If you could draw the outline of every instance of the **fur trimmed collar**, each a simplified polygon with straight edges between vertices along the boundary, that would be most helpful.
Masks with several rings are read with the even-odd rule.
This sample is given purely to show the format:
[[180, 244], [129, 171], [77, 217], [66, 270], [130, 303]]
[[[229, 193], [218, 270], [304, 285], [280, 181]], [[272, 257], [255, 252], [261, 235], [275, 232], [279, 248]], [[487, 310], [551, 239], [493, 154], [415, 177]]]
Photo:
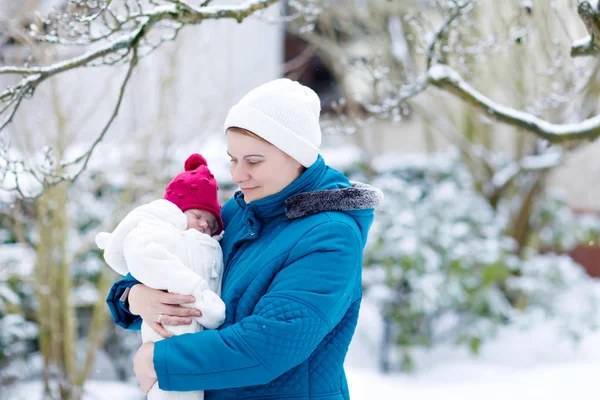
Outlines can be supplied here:
[[285, 202], [286, 216], [290, 219], [300, 218], [324, 211], [340, 211], [370, 209], [376, 208], [380, 204], [383, 199], [383, 193], [379, 189], [363, 183], [356, 182], [352, 182], [352, 186], [347, 188], [309, 192], [301, 193], [290, 198]]

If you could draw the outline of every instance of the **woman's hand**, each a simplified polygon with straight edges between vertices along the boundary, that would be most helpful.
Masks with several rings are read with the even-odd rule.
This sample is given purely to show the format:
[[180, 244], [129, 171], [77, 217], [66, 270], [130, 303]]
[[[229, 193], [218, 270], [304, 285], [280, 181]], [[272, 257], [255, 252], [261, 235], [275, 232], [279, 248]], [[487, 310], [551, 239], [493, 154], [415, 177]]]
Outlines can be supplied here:
[[142, 284], [138, 284], [131, 287], [128, 297], [129, 309], [132, 314], [138, 315], [160, 335], [165, 338], [172, 336], [173, 334], [166, 330], [163, 325], [175, 326], [180, 325], [188, 325], [192, 323], [192, 317], [199, 317], [203, 315], [199, 310], [187, 307], [182, 307], [181, 304], [191, 304], [195, 302], [195, 296], [171, 293], [151, 288]]
[[139, 349], [133, 359], [134, 372], [140, 384], [140, 388], [142, 392], [147, 393], [157, 381], [157, 376], [154, 367], [153, 361], [154, 343], [152, 342], [145, 342]]

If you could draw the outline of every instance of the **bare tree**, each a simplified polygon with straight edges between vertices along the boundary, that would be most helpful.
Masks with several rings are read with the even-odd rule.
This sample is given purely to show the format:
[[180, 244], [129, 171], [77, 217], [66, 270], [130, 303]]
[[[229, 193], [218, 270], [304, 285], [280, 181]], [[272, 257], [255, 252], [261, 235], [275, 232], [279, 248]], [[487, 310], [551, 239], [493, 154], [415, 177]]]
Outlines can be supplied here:
[[[42, 164], [32, 165], [21, 157], [10, 157], [10, 144], [4, 135], [0, 137], [0, 177], [5, 187], [9, 181], [8, 190], [14, 190], [22, 197], [35, 197], [51, 186], [66, 180], [73, 181], [84, 171], [94, 151], [106, 135], [119, 111], [126, 88], [140, 57], [144, 57], [166, 42], [174, 41], [185, 26], [200, 24], [206, 20], [231, 19], [241, 22], [247, 17], [274, 4], [278, 0], [248, 0], [239, 5], [210, 5], [211, 0], [206, 0], [199, 6], [194, 6], [182, 0], [68, 0], [63, 10], [43, 19], [39, 18], [31, 24], [31, 34], [20, 33], [19, 38], [23, 42], [39, 44], [37, 53], [31, 53], [25, 65], [0, 67], [0, 75], [16, 77], [0, 95], [0, 133], [12, 122], [24, 100], [34, 95], [37, 88], [44, 82], [68, 71], [85, 67], [112, 66], [125, 66], [126, 70], [112, 111], [106, 122], [88, 148], [78, 156], [68, 160], [57, 157], [54, 148], [48, 147]], [[62, 59], [48, 61], [45, 52], [55, 50], [53, 54], [59, 57], [63, 53], [72, 54], [74, 49], [83, 49], [84, 53]], [[24, 193], [22, 179], [27, 179], [35, 184], [33, 189]]]
[[[340, 100], [333, 105], [357, 134], [361, 147], [367, 150], [367, 162], [371, 157], [368, 144], [374, 133], [367, 128], [376, 120], [400, 121], [415, 114], [422, 123], [417, 129], [422, 131], [431, 150], [437, 146], [429, 131], [433, 130], [460, 148], [479, 189], [496, 208], [502, 198], [516, 196], [520, 199], [514, 210], [513, 234], [522, 248], [526, 243], [532, 201], [543, 189], [547, 173], [563, 162], [565, 152], [600, 136], [600, 118], [593, 89], [598, 87], [598, 61], [594, 58], [572, 58], [571, 44], [583, 24], [577, 25], [577, 6], [536, 1], [515, 5], [484, 0], [438, 1], [429, 6], [411, 1], [394, 3], [372, 0], [354, 3], [348, 7], [327, 7], [319, 17], [314, 30], [302, 31], [292, 22], [288, 28], [307, 42], [307, 49], [312, 49], [332, 71], [339, 85]], [[590, 20], [599, 21], [597, 6], [582, 0], [578, 8], [580, 17], [592, 33]], [[493, 161], [492, 152], [508, 150], [514, 159], [501, 165]]]
[[[469, 0], [437, 2], [437, 10], [416, 6], [410, 2], [391, 4], [376, 0], [358, 3], [353, 7], [329, 7], [320, 17], [317, 31], [301, 32], [294, 26], [289, 27], [310, 44], [328, 64], [335, 73], [347, 75], [362, 64], [371, 72], [370, 80], [380, 101], [369, 104], [359, 98], [353, 99], [370, 107], [366, 109], [372, 113], [397, 112], [407, 101], [433, 86], [448, 92], [482, 111], [488, 118], [521, 128], [553, 143], [582, 139], [592, 139], [600, 135], [600, 117], [596, 116], [576, 123], [552, 123], [533, 114], [495, 102], [467, 82], [458, 69], [465, 67], [465, 49], [458, 49], [464, 45], [480, 45], [479, 50], [471, 48], [467, 51], [483, 54], [490, 45], [483, 42], [485, 31], [477, 32], [478, 42], [462, 43], [467, 37], [465, 27], [472, 26], [474, 14], [485, 8], [503, 8], [512, 10], [516, 14], [533, 12], [531, 2], [523, 2], [518, 6], [493, 7], [490, 2]], [[598, 40], [596, 25], [600, 25], [599, 11], [595, 2], [581, 0], [578, 9], [581, 17], [594, 40]], [[368, 59], [364, 57], [354, 57], [350, 46], [358, 39], [374, 44]], [[577, 50], [578, 43], [590, 41], [590, 36], [573, 43], [572, 56], [591, 55], [590, 51]], [[492, 37], [492, 47], [505, 48], [507, 41], [521, 39]], [[425, 67], [423, 74], [415, 75], [415, 59], [424, 59]], [[536, 13], [547, 12], [543, 8], [556, 7], [537, 3]], [[410, 34], [411, 50], [404, 31], [412, 27], [416, 30]], [[348, 101], [356, 97], [344, 87], [343, 93]], [[521, 28], [516, 25], [510, 26], [507, 22], [504, 29]], [[439, 20], [438, 26], [432, 26], [430, 20]], [[473, 34], [482, 27], [471, 27]], [[455, 67], [449, 64], [462, 64]]]
[[598, 16], [600, 10], [598, 0], [592, 1], [580, 1], [577, 9], [578, 13], [586, 28], [589, 34], [587, 37], [577, 40], [572, 44], [571, 55], [575, 57], [590, 55], [597, 55], [600, 50], [600, 22]]

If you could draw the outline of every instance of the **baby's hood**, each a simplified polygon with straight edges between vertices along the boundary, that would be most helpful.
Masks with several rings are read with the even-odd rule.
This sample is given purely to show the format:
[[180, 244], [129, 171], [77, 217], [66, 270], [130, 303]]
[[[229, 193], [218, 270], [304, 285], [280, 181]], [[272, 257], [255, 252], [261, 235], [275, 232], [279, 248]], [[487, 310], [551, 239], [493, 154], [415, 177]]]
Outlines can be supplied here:
[[96, 236], [95, 241], [98, 247], [104, 250], [104, 259], [111, 268], [121, 275], [125, 275], [129, 272], [124, 255], [124, 245], [126, 237], [136, 228], [144, 221], [153, 221], [160, 220], [170, 224], [181, 231], [185, 230], [187, 226], [187, 219], [180, 209], [172, 203], [163, 199], [159, 199], [138, 207], [131, 211], [117, 226], [112, 233], [102, 232]]

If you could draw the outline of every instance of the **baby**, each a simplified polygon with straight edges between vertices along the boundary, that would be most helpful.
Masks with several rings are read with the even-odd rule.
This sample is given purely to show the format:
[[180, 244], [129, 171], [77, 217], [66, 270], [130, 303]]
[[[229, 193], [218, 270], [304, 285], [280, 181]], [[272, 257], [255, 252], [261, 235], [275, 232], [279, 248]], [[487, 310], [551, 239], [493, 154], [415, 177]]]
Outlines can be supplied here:
[[[203, 156], [193, 153], [185, 163], [185, 172], [178, 175], [167, 186], [164, 198], [136, 207], [120, 222], [112, 233], [101, 232], [96, 237], [96, 243], [104, 252], [104, 257], [108, 265], [123, 276], [129, 273], [140, 282], [152, 288], [194, 296], [197, 302], [188, 306], [199, 309], [203, 315], [194, 319], [191, 325], [165, 326], [167, 330], [177, 335], [207, 329], [217, 329], [225, 320], [225, 306], [220, 296], [223, 261], [219, 240], [223, 227], [217, 195], [218, 186]], [[164, 392], [155, 384], [148, 394], [148, 400], [194, 400], [203, 399], [203, 392]], [[156, 341], [163, 339], [144, 321], [141, 330], [143, 342]]]

